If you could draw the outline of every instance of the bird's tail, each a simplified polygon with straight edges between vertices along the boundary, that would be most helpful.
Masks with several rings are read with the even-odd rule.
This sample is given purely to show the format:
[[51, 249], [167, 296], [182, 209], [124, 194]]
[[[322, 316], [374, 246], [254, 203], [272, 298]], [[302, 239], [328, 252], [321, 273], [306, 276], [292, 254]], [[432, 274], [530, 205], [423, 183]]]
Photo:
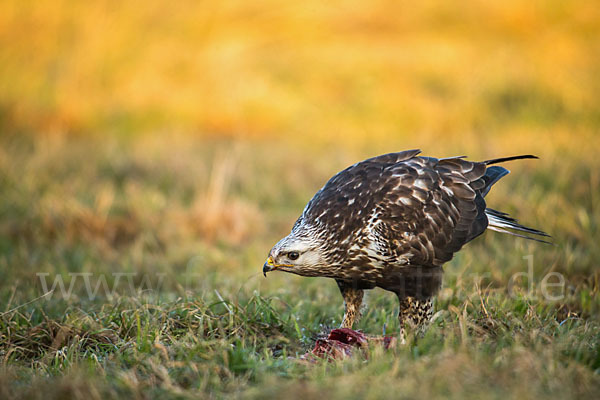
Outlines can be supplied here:
[[[544, 243], [552, 244], [541, 238], [551, 238], [545, 232], [519, 224], [517, 220], [511, 217], [506, 213], [485, 207], [485, 213], [488, 220], [488, 229]], [[504, 157], [483, 161], [487, 166], [485, 174], [482, 178], [483, 184], [480, 193], [482, 197], [486, 196], [493, 185], [499, 180], [511, 171], [499, 166], [491, 166], [489, 165], [509, 161], [523, 159], [534, 159], [539, 158], [533, 155], [517, 155], [519, 156]]]
[[517, 220], [511, 217], [506, 213], [488, 208], [486, 208], [485, 213], [488, 219], [488, 225], [487, 229], [520, 237], [544, 243], [551, 244], [551, 242], [541, 239], [542, 238], [551, 238], [548, 234], [542, 231], [519, 224]]

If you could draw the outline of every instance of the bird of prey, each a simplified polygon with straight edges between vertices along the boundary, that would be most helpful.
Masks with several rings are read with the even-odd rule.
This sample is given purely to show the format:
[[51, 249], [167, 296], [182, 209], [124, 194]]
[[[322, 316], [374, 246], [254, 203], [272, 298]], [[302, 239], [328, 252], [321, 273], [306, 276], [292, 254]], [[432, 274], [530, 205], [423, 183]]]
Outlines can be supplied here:
[[310, 200], [289, 234], [278, 242], [271, 250], [263, 267], [263, 273], [276, 270], [304, 276], [333, 278], [337, 282], [345, 303], [345, 311], [341, 326], [350, 329], [359, 316], [364, 290], [379, 287], [397, 294], [400, 303], [399, 314], [402, 340], [407, 328], [423, 330], [433, 313], [433, 298], [441, 286], [442, 266], [464, 245], [488, 229], [544, 242], [547, 233], [521, 225], [506, 213], [487, 208], [484, 199], [492, 186], [510, 171], [494, 164], [518, 159], [537, 158], [531, 154], [476, 162], [466, 160], [464, 156], [441, 159], [419, 156], [421, 150], [409, 150], [379, 156], [359, 162], [336, 174]]

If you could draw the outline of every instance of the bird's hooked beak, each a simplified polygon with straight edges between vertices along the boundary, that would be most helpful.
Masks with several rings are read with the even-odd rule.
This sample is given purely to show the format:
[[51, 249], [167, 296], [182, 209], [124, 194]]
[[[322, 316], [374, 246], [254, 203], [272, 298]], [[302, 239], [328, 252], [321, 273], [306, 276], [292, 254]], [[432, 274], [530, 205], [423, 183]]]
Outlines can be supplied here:
[[263, 273], [266, 278], [266, 276], [267, 272], [271, 271], [276, 268], [272, 257], [270, 255], [263, 266]]

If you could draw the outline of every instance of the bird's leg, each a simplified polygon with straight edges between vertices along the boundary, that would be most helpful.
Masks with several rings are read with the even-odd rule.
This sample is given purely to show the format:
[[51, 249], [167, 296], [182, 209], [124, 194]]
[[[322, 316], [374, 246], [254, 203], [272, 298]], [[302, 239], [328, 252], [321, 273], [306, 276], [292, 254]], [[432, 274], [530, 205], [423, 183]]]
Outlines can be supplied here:
[[345, 307], [345, 311], [342, 323], [340, 328], [352, 328], [355, 321], [357, 321], [360, 316], [360, 308], [362, 303], [364, 290], [355, 288], [352, 282], [345, 282], [340, 280], [336, 280], [341, 293], [344, 299]]
[[419, 299], [415, 297], [406, 296], [404, 297], [398, 296], [400, 305], [399, 310], [400, 334], [400, 340], [401, 344], [406, 344], [406, 333], [407, 329], [417, 333], [424, 333], [433, 314], [433, 298], [431, 297], [423, 299]]

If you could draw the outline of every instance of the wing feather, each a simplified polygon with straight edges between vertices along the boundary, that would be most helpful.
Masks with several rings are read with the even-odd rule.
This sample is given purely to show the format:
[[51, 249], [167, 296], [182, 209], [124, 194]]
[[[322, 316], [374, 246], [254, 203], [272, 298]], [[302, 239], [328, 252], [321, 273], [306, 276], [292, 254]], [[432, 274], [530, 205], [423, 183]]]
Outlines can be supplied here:
[[[396, 189], [384, 197], [382, 204], [387, 208], [380, 213], [384, 227], [378, 231], [385, 236], [379, 243], [388, 243], [403, 237], [406, 245], [383, 253], [399, 256], [394, 250], [412, 254], [408, 258], [411, 264], [438, 266], [449, 260], [463, 245], [483, 232], [487, 226], [485, 215], [485, 203], [476, 189], [485, 186], [481, 179], [485, 172], [485, 165], [456, 158], [439, 160], [427, 157], [416, 157], [393, 167], [388, 167], [394, 174], [410, 171], [410, 180], [405, 176], [398, 180]], [[397, 203], [394, 194], [397, 190], [403, 192], [403, 198]]]

